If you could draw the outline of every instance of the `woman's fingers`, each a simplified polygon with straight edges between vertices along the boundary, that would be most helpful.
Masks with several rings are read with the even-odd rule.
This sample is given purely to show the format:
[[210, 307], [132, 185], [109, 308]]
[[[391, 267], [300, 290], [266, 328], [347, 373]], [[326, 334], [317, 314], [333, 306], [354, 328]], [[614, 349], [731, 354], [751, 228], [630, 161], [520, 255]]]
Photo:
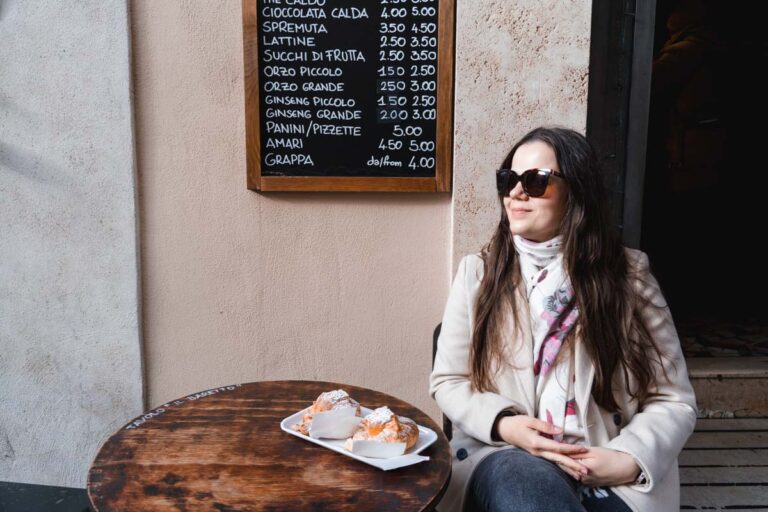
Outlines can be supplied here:
[[576, 478], [581, 479], [576, 475], [587, 474], [584, 472], [589, 470], [581, 463], [561, 454], [549, 451], [542, 451], [541, 456], [549, 460], [558, 464], [562, 467], [568, 469], [570, 474]]
[[[581, 445], [567, 443], [563, 443], [555, 441], [546, 437], [540, 436], [541, 440], [547, 444], [541, 444], [541, 448], [566, 454], [575, 453], [583, 453], [588, 448]], [[542, 433], [553, 435], [562, 433], [563, 430], [551, 423], [546, 422], [539, 419], [534, 419], [529, 425], [529, 427]]]
[[582, 445], [566, 443], [562, 443], [542, 437], [537, 440], [537, 448], [541, 450], [546, 450], [567, 455], [572, 454], [584, 453], [588, 451], [589, 447]]
[[567, 466], [563, 464], [559, 463], [557, 463], [560, 468], [567, 473], [572, 477], [580, 482], [581, 478], [581, 474], [573, 470]]
[[542, 420], [535, 418], [530, 426], [540, 432], [552, 435], [559, 434], [563, 431], [554, 425], [554, 424], [546, 422]]

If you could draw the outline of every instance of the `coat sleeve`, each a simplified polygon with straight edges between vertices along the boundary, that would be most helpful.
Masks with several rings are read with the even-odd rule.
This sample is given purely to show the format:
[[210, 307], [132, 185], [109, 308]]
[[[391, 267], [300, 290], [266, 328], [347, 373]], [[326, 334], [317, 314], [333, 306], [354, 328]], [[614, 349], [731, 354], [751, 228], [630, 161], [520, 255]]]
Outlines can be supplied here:
[[642, 320], [664, 355], [662, 363], [672, 383], [668, 382], [663, 375], [658, 375], [657, 395], [639, 406], [638, 411], [616, 437], [604, 447], [627, 453], [633, 456], [647, 477], [647, 483], [629, 487], [640, 492], [650, 492], [658, 481], [664, 477], [678, 457], [695, 426], [697, 417], [696, 397], [688, 376], [687, 367], [671, 313], [657, 281], [651, 272], [647, 254], [638, 250], [637, 269], [639, 278], [637, 290], [648, 302], [641, 311]]
[[434, 366], [429, 381], [429, 393], [443, 412], [462, 432], [489, 445], [502, 446], [508, 444], [503, 441], [495, 441], [491, 439], [492, 430], [496, 417], [502, 410], [509, 409], [525, 411], [524, 406], [499, 394], [491, 392], [479, 392], [471, 387], [469, 377], [469, 353], [471, 337], [470, 317], [473, 313], [474, 305], [470, 304], [468, 284], [476, 282], [475, 270], [480, 258], [475, 255], [467, 255], [462, 258], [453, 281], [443, 316]]

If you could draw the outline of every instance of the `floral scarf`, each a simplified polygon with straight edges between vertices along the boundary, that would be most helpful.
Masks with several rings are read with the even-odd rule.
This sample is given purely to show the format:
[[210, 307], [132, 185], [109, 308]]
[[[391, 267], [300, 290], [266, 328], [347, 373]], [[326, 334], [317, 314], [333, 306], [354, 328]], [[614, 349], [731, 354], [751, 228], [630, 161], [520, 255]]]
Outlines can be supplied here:
[[551, 424], [563, 427], [563, 432], [550, 437], [557, 441], [573, 443], [584, 438], [576, 409], [574, 386], [575, 376], [572, 354], [556, 367], [552, 366], [566, 336], [575, 325], [578, 313], [570, 280], [563, 267], [562, 234], [543, 242], [535, 242], [513, 234], [514, 245], [519, 259], [522, 277], [525, 283], [530, 311], [533, 340], [534, 376], [536, 399], [536, 417]]

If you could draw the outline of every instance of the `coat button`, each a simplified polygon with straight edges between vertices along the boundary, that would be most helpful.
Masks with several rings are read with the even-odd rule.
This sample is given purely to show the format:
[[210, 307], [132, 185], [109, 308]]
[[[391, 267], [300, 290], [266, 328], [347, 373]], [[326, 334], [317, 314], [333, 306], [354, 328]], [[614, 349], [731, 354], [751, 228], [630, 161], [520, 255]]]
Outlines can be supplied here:
[[621, 424], [622, 417], [621, 416], [619, 413], [615, 413], [613, 417], [614, 424], [617, 425], [617, 426]]
[[456, 453], [457, 457], [460, 461], [466, 459], [468, 455], [467, 450], [463, 448], [459, 448]]

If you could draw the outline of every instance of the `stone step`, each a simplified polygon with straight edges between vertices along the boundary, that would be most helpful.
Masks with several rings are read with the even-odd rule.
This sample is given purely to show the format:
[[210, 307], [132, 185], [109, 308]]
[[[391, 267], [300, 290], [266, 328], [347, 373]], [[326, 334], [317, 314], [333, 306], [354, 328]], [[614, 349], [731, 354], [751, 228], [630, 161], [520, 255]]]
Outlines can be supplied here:
[[685, 359], [690, 379], [696, 393], [700, 418], [727, 418], [760, 417], [768, 416], [768, 357], [693, 357]]
[[679, 456], [681, 491], [681, 510], [719, 510], [752, 512], [759, 511], [768, 511], [768, 418], [734, 418], [706, 419], [700, 418], [693, 433]]

